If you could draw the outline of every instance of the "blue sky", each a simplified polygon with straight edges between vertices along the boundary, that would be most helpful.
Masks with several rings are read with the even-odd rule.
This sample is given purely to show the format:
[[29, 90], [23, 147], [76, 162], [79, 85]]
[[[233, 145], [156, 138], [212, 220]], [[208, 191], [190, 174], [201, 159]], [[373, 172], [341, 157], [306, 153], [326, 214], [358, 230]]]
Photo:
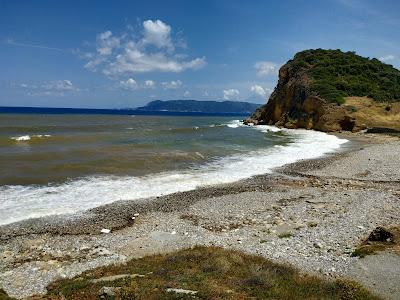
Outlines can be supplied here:
[[299, 51], [312, 48], [325, 48], [357, 51], [360, 55], [378, 58], [400, 68], [400, 1], [368, 1], [346, 0], [305, 1], [230, 1], [226, 0], [204, 1], [32, 1], [0, 0], [0, 106], [29, 106], [119, 108], [140, 106], [154, 99], [241, 100], [263, 103], [275, 86], [279, 67]]

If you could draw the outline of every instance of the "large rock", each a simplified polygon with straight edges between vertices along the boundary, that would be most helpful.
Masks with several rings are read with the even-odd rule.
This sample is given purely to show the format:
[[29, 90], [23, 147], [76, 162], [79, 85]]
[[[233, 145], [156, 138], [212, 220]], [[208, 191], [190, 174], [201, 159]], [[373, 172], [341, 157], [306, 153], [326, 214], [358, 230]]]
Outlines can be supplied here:
[[279, 79], [278, 84], [268, 101], [268, 103], [257, 109], [246, 122], [248, 123], [274, 125], [281, 127], [292, 128], [300, 128], [313, 129], [327, 132], [344, 130], [349, 131], [357, 131], [366, 127], [362, 124], [358, 124], [356, 120], [350, 115], [344, 107], [327, 101], [313, 94], [310, 88], [310, 77], [304, 72], [297, 72], [293, 70], [292, 65], [289, 63], [281, 67], [279, 74]]

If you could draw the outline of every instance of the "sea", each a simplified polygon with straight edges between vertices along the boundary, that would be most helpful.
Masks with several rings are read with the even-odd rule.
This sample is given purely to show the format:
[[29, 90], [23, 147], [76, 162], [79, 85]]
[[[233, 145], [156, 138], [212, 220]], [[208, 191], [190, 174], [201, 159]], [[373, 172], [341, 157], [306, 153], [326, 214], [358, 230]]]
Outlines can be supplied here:
[[135, 200], [195, 189], [199, 187], [233, 182], [256, 175], [270, 173], [277, 167], [304, 159], [312, 159], [337, 151], [347, 140], [316, 131], [283, 129], [268, 125], [246, 126], [240, 121], [246, 116], [222, 115], [144, 115], [80, 113], [13, 113], [5, 112], [0, 114], [0, 225], [43, 216], [75, 213], [120, 200]]

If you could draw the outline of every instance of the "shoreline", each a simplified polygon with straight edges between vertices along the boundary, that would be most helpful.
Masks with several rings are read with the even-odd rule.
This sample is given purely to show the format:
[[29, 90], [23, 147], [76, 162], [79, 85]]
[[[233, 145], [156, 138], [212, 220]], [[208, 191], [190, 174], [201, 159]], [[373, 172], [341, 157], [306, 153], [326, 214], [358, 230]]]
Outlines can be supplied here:
[[[332, 277], [348, 277], [357, 281], [385, 298], [392, 299], [400, 295], [400, 288], [397, 284], [400, 274], [383, 274], [377, 268], [385, 264], [389, 255], [391, 266], [400, 266], [400, 259], [384, 253], [373, 257], [379, 261], [374, 265], [366, 259], [351, 257], [352, 253], [362, 239], [377, 226], [400, 225], [400, 162], [395, 159], [400, 147], [400, 139], [386, 136], [355, 134], [337, 134], [351, 140], [338, 151], [316, 159], [300, 161], [275, 169], [272, 174], [260, 175], [229, 184], [207, 187], [139, 201], [119, 201], [73, 215], [48, 217], [0, 226], [0, 251], [4, 258], [0, 264], [0, 286], [11, 296], [19, 298], [45, 293], [47, 285], [60, 278], [70, 278], [97, 267], [118, 263], [156, 253], [170, 252], [199, 245], [213, 245], [259, 255], [277, 262], [292, 264], [303, 272]], [[110, 234], [100, 234], [102, 228], [112, 229]], [[370, 269], [367, 277], [362, 268], [366, 263]], [[386, 286], [378, 284], [384, 281]]]
[[101, 229], [106, 228], [112, 230], [117, 230], [134, 225], [131, 218], [134, 214], [141, 213], [148, 213], [156, 211], [167, 212], [182, 210], [202, 199], [207, 197], [229, 195], [249, 191], [269, 191], [268, 184], [272, 185], [278, 181], [288, 177], [299, 176], [299, 172], [294, 172], [293, 170], [315, 168], [327, 164], [344, 154], [357, 150], [357, 147], [365, 143], [365, 138], [347, 134], [334, 134], [335, 136], [349, 140], [336, 151], [329, 153], [317, 158], [311, 159], [304, 159], [272, 169], [272, 173], [257, 175], [229, 183], [203, 186], [190, 191], [182, 191], [160, 196], [130, 200], [121, 200], [102, 205], [86, 210], [80, 211], [70, 214], [52, 215], [22, 220], [8, 224], [0, 225], [0, 241], [9, 239], [14, 237], [35, 234], [43, 234], [47, 233], [65, 235], [94, 234], [101, 234]]

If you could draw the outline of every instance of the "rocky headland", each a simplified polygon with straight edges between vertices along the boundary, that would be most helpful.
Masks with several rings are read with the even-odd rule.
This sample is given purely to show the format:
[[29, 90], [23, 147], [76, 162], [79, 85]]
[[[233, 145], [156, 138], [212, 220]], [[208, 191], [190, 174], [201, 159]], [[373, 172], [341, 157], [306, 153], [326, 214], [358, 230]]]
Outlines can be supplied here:
[[246, 122], [256, 124], [267, 124], [290, 128], [301, 128], [312, 129], [326, 132], [345, 131], [358, 131], [366, 129], [384, 131], [400, 132], [400, 71], [375, 59], [365, 58], [357, 55], [353, 52], [343, 52], [339, 50], [328, 50], [318, 49], [299, 52], [293, 58], [280, 68], [278, 84], [266, 104], [256, 110]]

